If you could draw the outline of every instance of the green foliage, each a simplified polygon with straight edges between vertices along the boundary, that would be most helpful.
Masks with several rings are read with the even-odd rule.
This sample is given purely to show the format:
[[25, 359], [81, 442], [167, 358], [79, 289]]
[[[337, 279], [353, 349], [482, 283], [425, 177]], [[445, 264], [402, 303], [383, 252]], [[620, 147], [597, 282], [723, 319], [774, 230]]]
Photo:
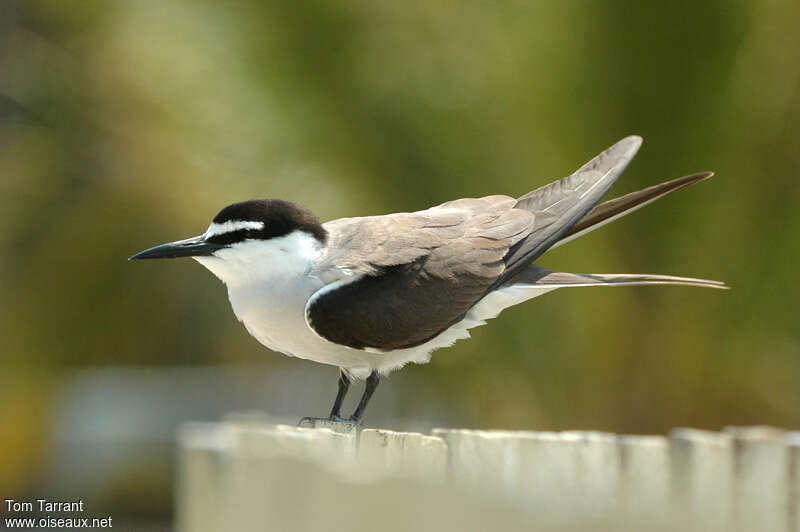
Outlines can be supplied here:
[[[457, 197], [502, 193], [518, 195], [566, 174], [623, 135], [643, 134], [644, 147], [613, 193], [619, 194], [696, 171], [715, 170], [718, 176], [544, 257], [543, 266], [573, 271], [670, 273], [726, 280], [731, 292], [666, 287], [560, 291], [508, 312], [452, 349], [435, 353], [429, 367], [407, 369], [449, 409], [478, 426], [662, 431], [675, 424], [710, 427], [751, 422], [796, 426], [800, 420], [800, 331], [796, 274], [800, 258], [800, 153], [799, 4], [768, 0], [694, 3], [598, 2], [294, 2], [93, 2], [9, 1], [0, 30], [0, 322], [4, 348], [0, 364], [10, 368], [59, 370], [93, 365], [167, 365], [217, 362], [287, 364], [297, 363], [262, 350], [233, 319], [222, 286], [199, 266], [188, 261], [128, 265], [125, 257], [152, 244], [201, 233], [221, 205], [252, 197], [279, 197], [303, 203], [325, 219], [419, 209]], [[427, 406], [414, 402], [419, 384], [406, 376], [402, 393], [405, 414], [413, 416]]]

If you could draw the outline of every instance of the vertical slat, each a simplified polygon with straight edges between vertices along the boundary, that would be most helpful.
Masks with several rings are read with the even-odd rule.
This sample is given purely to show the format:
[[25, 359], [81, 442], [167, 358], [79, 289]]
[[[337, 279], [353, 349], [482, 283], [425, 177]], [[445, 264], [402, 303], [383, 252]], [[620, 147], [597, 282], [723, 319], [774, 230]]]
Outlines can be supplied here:
[[671, 497], [674, 510], [673, 517], [678, 525], [690, 530], [730, 530], [732, 522], [733, 470], [733, 437], [727, 434], [691, 429], [675, 429], [670, 434], [671, 478]]
[[459, 429], [433, 429], [432, 434], [441, 438], [446, 442], [448, 450], [448, 473], [452, 483], [474, 487], [482, 485], [487, 488], [504, 490], [515, 485], [519, 473], [518, 466], [518, 438], [514, 433], [503, 431], [478, 431]]
[[620, 436], [621, 482], [620, 516], [632, 530], [646, 528], [659, 529], [668, 527], [672, 510], [670, 506], [670, 486], [671, 476], [669, 442], [664, 436], [628, 436]]
[[457, 429], [434, 429], [433, 434], [440, 436], [448, 443], [448, 474], [450, 483], [455, 486], [469, 488], [485, 497], [506, 501], [523, 506], [533, 515], [538, 526], [562, 526], [574, 520], [573, 497], [563, 497], [564, 493], [575, 493], [577, 485], [577, 450], [574, 437], [566, 445], [564, 437], [556, 433], [497, 431], [477, 431]]
[[615, 510], [619, 476], [619, 449], [614, 435], [591, 432], [567, 432], [563, 433], [453, 430], [435, 429], [434, 433], [444, 438], [448, 445], [450, 474], [452, 483], [470, 485], [524, 504], [536, 517], [537, 523], [542, 526], [568, 526], [584, 519], [600, 519], [608, 517]]
[[618, 439], [614, 434], [591, 431], [569, 431], [561, 434], [565, 438], [574, 439], [576, 448], [578, 491], [580, 504], [576, 509], [583, 518], [590, 522], [595, 519], [607, 519], [618, 514], [620, 487], [620, 465], [621, 459]]
[[789, 457], [787, 444], [783, 437], [783, 431], [770, 427], [726, 427], [725, 432], [734, 436], [734, 491], [735, 525], [738, 530], [747, 531], [760, 529], [778, 532], [787, 532], [789, 524]]
[[[578, 521], [582, 499], [581, 494], [581, 479], [579, 436], [545, 432], [528, 432], [519, 435], [521, 451], [516, 469], [520, 471], [520, 492], [526, 499], [526, 504], [536, 513], [543, 516], [543, 524], [553, 526], [569, 526], [573, 522]], [[563, 497], [568, 492], [571, 497]]]

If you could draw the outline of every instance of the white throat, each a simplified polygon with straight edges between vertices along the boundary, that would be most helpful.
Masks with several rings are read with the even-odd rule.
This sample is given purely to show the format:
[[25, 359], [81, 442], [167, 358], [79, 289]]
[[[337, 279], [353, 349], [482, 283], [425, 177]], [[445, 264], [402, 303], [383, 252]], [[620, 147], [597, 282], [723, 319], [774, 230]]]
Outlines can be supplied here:
[[216, 251], [214, 255], [193, 257], [226, 284], [231, 289], [264, 282], [286, 282], [308, 274], [314, 261], [321, 253], [321, 243], [313, 236], [303, 231], [296, 230], [287, 235], [266, 240], [246, 240]]

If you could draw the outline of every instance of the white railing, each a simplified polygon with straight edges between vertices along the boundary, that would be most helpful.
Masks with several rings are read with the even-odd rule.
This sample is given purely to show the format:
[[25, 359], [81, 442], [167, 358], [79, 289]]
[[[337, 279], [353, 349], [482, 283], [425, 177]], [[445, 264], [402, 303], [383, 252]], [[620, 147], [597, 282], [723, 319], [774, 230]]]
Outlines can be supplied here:
[[179, 433], [179, 462], [176, 500], [178, 529], [185, 532], [268, 530], [302, 531], [509, 530], [722, 530], [800, 532], [800, 432], [786, 432], [767, 427], [729, 428], [719, 432], [675, 428], [668, 436], [621, 436], [596, 432], [545, 432], [436, 429], [429, 435], [372, 429], [354, 430], [350, 426], [333, 424], [328, 428], [307, 429], [252, 421], [185, 425]]

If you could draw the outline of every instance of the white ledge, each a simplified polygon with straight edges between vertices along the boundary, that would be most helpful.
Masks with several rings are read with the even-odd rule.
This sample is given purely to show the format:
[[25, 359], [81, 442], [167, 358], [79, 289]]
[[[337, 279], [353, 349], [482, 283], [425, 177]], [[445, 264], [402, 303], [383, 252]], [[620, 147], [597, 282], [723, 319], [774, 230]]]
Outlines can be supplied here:
[[458, 429], [434, 429], [430, 435], [331, 424], [314, 429], [272, 424], [258, 418], [233, 416], [223, 423], [188, 424], [179, 433], [177, 528], [185, 532], [223, 530], [376, 530], [386, 532], [414, 529], [459, 530], [716, 530], [800, 532], [800, 432], [787, 432], [769, 427], [729, 427], [720, 432], [676, 428], [667, 436], [640, 436], [590, 432], [485, 431]]

